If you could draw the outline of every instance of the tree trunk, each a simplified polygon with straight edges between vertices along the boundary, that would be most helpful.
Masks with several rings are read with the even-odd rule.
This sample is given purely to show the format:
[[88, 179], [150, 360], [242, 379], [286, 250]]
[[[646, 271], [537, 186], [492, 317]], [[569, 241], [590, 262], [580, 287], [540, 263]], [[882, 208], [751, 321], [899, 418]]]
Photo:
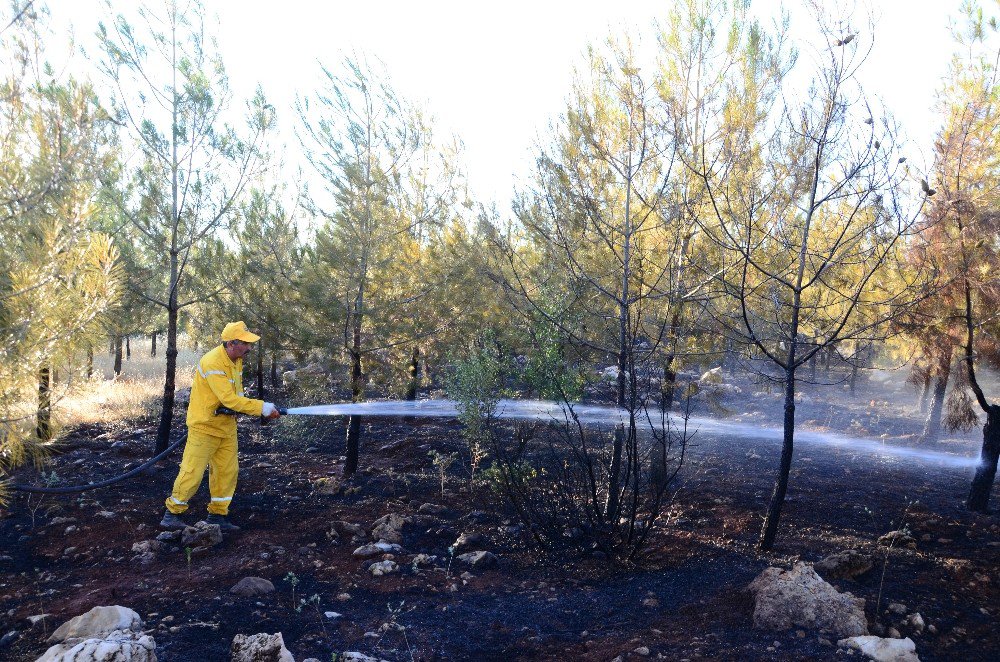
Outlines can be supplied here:
[[671, 353], [663, 364], [663, 380], [661, 388], [661, 395], [663, 411], [671, 411], [675, 397], [676, 379], [676, 371], [673, 369], [674, 357]]
[[410, 401], [415, 401], [419, 385], [420, 360], [420, 347], [415, 345], [412, 352], [410, 362], [408, 368], [408, 375], [409, 379], [405, 396], [405, 400]]
[[272, 351], [270, 355], [270, 381], [272, 389], [276, 389], [278, 385], [277, 364], [276, 356], [276, 352]]
[[177, 340], [177, 331], [178, 315], [176, 290], [171, 294], [168, 312], [166, 362], [166, 366], [162, 405], [154, 455], [162, 453], [168, 445], [173, 416], [174, 394], [176, 378]]
[[[346, 445], [346, 458], [344, 473], [348, 475], [355, 473], [358, 467], [359, 457], [359, 448], [360, 426], [361, 420], [359, 416], [349, 416], [347, 422]], [[352, 369], [351, 376], [352, 402], [359, 402], [362, 397], [362, 367], [360, 351], [351, 350]]]
[[793, 453], [795, 410], [795, 367], [786, 368], [782, 451], [780, 461], [779, 471], [763, 526], [759, 546], [761, 550], [768, 551], [773, 547], [782, 508], [787, 491], [788, 482]]
[[859, 371], [858, 360], [856, 356], [855, 359], [852, 363], [851, 377], [849, 383], [850, 393], [853, 397], [856, 393], [857, 378]]
[[89, 381], [92, 377], [93, 373], [94, 361], [94, 353], [93, 346], [88, 343], [86, 350], [86, 375]]
[[113, 370], [115, 377], [119, 376], [122, 372], [123, 338], [119, 335], [114, 336], [114, 361]]
[[922, 413], [927, 413], [929, 401], [930, 401], [929, 396], [931, 392], [931, 385], [932, 381], [930, 373], [926, 372], [921, 385], [921, 389], [919, 401], [919, 411]]
[[934, 382], [933, 396], [930, 402], [930, 408], [921, 437], [924, 441], [933, 441], [938, 439], [940, 434], [942, 414], [947, 385], [950, 377], [952, 351], [949, 346], [943, 355], [939, 357], [939, 361]]
[[971, 486], [967, 503], [967, 507], [971, 510], [984, 513], [988, 512], [990, 495], [996, 474], [1000, 455], [1000, 405], [991, 405], [987, 411], [987, 418], [983, 430], [983, 441], [980, 458]]
[[130, 343], [130, 336], [126, 335], [124, 341], [125, 339], [125, 356], [126, 360], [130, 360], [131, 356]]
[[155, 357], [157, 349], [157, 332], [151, 332], [151, 357]]
[[36, 415], [36, 436], [39, 441], [45, 442], [51, 440], [51, 392], [50, 369], [47, 362], [39, 369], [38, 376], [38, 405]]

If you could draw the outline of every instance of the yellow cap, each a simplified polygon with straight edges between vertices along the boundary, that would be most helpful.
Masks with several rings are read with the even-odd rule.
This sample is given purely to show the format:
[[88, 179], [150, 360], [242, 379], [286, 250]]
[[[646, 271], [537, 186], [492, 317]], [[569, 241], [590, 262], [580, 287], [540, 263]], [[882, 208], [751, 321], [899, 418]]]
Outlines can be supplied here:
[[260, 336], [250, 332], [243, 321], [238, 321], [227, 324], [221, 335], [221, 339], [224, 341], [238, 340], [249, 343], [253, 343], [259, 340]]

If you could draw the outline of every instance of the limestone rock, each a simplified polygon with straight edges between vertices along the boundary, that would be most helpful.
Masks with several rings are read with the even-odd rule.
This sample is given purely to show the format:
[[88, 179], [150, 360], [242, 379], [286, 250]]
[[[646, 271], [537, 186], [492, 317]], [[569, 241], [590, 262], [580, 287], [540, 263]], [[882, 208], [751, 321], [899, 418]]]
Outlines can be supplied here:
[[150, 636], [128, 630], [116, 630], [99, 637], [85, 638], [72, 637], [50, 647], [36, 662], [158, 662], [155, 652], [156, 646], [154, 639]]
[[495, 555], [487, 551], [476, 551], [462, 554], [457, 557], [459, 561], [475, 569], [486, 569], [495, 566], [498, 560]]
[[871, 570], [873, 563], [871, 557], [856, 550], [846, 550], [829, 555], [814, 565], [816, 572], [826, 579], [853, 579]]
[[393, 560], [387, 560], [383, 561], [377, 562], [369, 566], [368, 570], [372, 575], [376, 577], [394, 573], [399, 571], [399, 566]]
[[837, 646], [858, 650], [868, 658], [877, 662], [919, 662], [914, 642], [910, 639], [890, 639], [873, 636], [857, 636], [839, 640]]
[[397, 513], [391, 513], [382, 517], [375, 521], [371, 533], [373, 540], [400, 544], [403, 542], [402, 533], [402, 529], [408, 522], [407, 518]]
[[47, 639], [47, 643], [56, 643], [65, 641], [71, 638], [83, 639], [104, 637], [116, 631], [137, 632], [141, 631], [143, 623], [139, 615], [134, 611], [126, 607], [118, 606], [98, 606], [81, 615], [73, 618], [62, 625]]
[[865, 600], [848, 593], [841, 593], [817, 575], [810, 564], [799, 562], [790, 571], [773, 567], [765, 569], [748, 587], [755, 596], [754, 625], [759, 628], [782, 630], [796, 626], [834, 633], [837, 637], [849, 637], [868, 634], [868, 630], [864, 610]]
[[412, 560], [412, 565], [414, 569], [420, 568], [431, 567], [435, 564], [438, 558], [438, 556], [422, 553], [416, 555]]
[[713, 368], [703, 373], [698, 380], [698, 384], [705, 385], [707, 384], [718, 385], [724, 382], [721, 365], [720, 367]]
[[486, 541], [483, 535], [472, 533], [462, 533], [458, 538], [453, 545], [453, 548], [456, 553], [463, 550], [476, 549], [481, 549], [486, 545]]
[[259, 633], [252, 635], [237, 634], [234, 638], [231, 647], [231, 662], [294, 662], [294, 658], [284, 645], [282, 634], [279, 632], [274, 634]]
[[273, 593], [275, 590], [273, 583], [266, 579], [258, 577], [249, 576], [242, 579], [230, 589], [230, 593], [236, 595], [246, 597], [253, 597]]
[[404, 551], [400, 545], [393, 543], [379, 542], [358, 547], [352, 554], [354, 558], [368, 558], [388, 553], [398, 554]]
[[343, 652], [339, 659], [345, 662], [385, 662], [377, 658], [358, 652]]
[[194, 525], [183, 528], [181, 544], [186, 547], [211, 547], [219, 544], [224, 540], [219, 525], [215, 524], [209, 524], [205, 521], [199, 521]]

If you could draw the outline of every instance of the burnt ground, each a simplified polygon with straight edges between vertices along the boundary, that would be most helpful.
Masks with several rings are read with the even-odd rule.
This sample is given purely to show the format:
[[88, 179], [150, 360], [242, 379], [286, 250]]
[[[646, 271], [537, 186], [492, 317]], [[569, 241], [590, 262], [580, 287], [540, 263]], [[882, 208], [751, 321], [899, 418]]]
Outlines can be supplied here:
[[[1000, 660], [1000, 517], [963, 510], [972, 470], [813, 444], [797, 446], [789, 493], [774, 553], [760, 554], [754, 548], [780, 452], [775, 442], [706, 434], [696, 438], [668, 515], [640, 562], [615, 566], [593, 556], [538, 558], [515, 533], [514, 522], [468, 493], [461, 463], [455, 463], [443, 498], [427, 451], [461, 451], [463, 444], [455, 421], [372, 419], [363, 428], [362, 469], [340, 494], [320, 494], [316, 480], [341, 476], [344, 428], [338, 420], [289, 418], [269, 427], [241, 421], [241, 477], [231, 518], [244, 529], [188, 561], [184, 551], [165, 552], [145, 566], [134, 559], [133, 544], [153, 538], [181, 451], [153, 472], [113, 487], [69, 497], [16, 497], [0, 515], [0, 636], [13, 632], [0, 649], [0, 660], [34, 660], [46, 649], [45, 638], [58, 624], [97, 605], [127, 605], [144, 617], [161, 661], [226, 661], [234, 635], [280, 631], [297, 661], [354, 649], [389, 660], [640, 659], [638, 647], [665, 659], [822, 660], [845, 656], [813, 631], [755, 631], [747, 585], [765, 566], [817, 560], [840, 549], [859, 549], [877, 558], [875, 568], [854, 581], [833, 579], [832, 584], [866, 599], [869, 623], [894, 624], [885, 607], [893, 601], [921, 614], [934, 631], [912, 636], [922, 660]], [[803, 426], [915, 445], [920, 423], [911, 394], [876, 380], [849, 397], [841, 387], [807, 387], [798, 414]], [[85, 428], [72, 432], [52, 465], [63, 485], [113, 476], [149, 457], [152, 426], [140, 420], [132, 431]], [[435, 521], [406, 528], [400, 574], [374, 578], [351, 553], [358, 544], [330, 542], [331, 521], [355, 522], [370, 530], [373, 521], [390, 512], [412, 514], [425, 502], [448, 507]], [[449, 547], [460, 532], [481, 533], [501, 561], [492, 569], [471, 572], [447, 562]], [[749, 386], [725, 405], [747, 409], [738, 419], [777, 425], [780, 397]], [[272, 580], [277, 592], [256, 599], [232, 596], [228, 590], [246, 575]], [[877, 537], [906, 525], [916, 540], [916, 549], [879, 547]], [[977, 453], [976, 433], [932, 445], [935, 449], [969, 455]], [[436, 568], [412, 571], [412, 555], [421, 552], [439, 556]], [[204, 484], [187, 519], [204, 511], [208, 488]], [[25, 617], [45, 613], [52, 615], [32, 628]], [[29, 469], [15, 477], [22, 481], [37, 479]], [[328, 610], [343, 614], [333, 621], [322, 615]]]

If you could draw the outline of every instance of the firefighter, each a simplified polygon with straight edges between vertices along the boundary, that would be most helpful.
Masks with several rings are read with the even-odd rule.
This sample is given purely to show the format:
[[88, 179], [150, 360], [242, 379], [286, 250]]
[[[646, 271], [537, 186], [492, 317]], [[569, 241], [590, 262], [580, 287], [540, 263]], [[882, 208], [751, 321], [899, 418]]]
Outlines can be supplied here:
[[194, 374], [187, 414], [188, 435], [179, 469], [171, 495], [165, 500], [166, 511], [160, 523], [160, 528], [177, 529], [187, 526], [180, 516], [187, 511], [189, 499], [197, 492], [207, 467], [209, 471], [210, 500], [206, 522], [219, 525], [224, 532], [239, 531], [238, 527], [229, 521], [228, 514], [236, 487], [238, 471], [237, 427], [234, 415], [216, 414], [216, 410], [221, 406], [240, 413], [274, 419], [278, 418], [280, 414], [275, 404], [245, 397], [242, 384], [242, 360], [260, 337], [249, 331], [243, 321], [228, 323], [221, 334], [222, 343], [204, 355], [199, 361]]

